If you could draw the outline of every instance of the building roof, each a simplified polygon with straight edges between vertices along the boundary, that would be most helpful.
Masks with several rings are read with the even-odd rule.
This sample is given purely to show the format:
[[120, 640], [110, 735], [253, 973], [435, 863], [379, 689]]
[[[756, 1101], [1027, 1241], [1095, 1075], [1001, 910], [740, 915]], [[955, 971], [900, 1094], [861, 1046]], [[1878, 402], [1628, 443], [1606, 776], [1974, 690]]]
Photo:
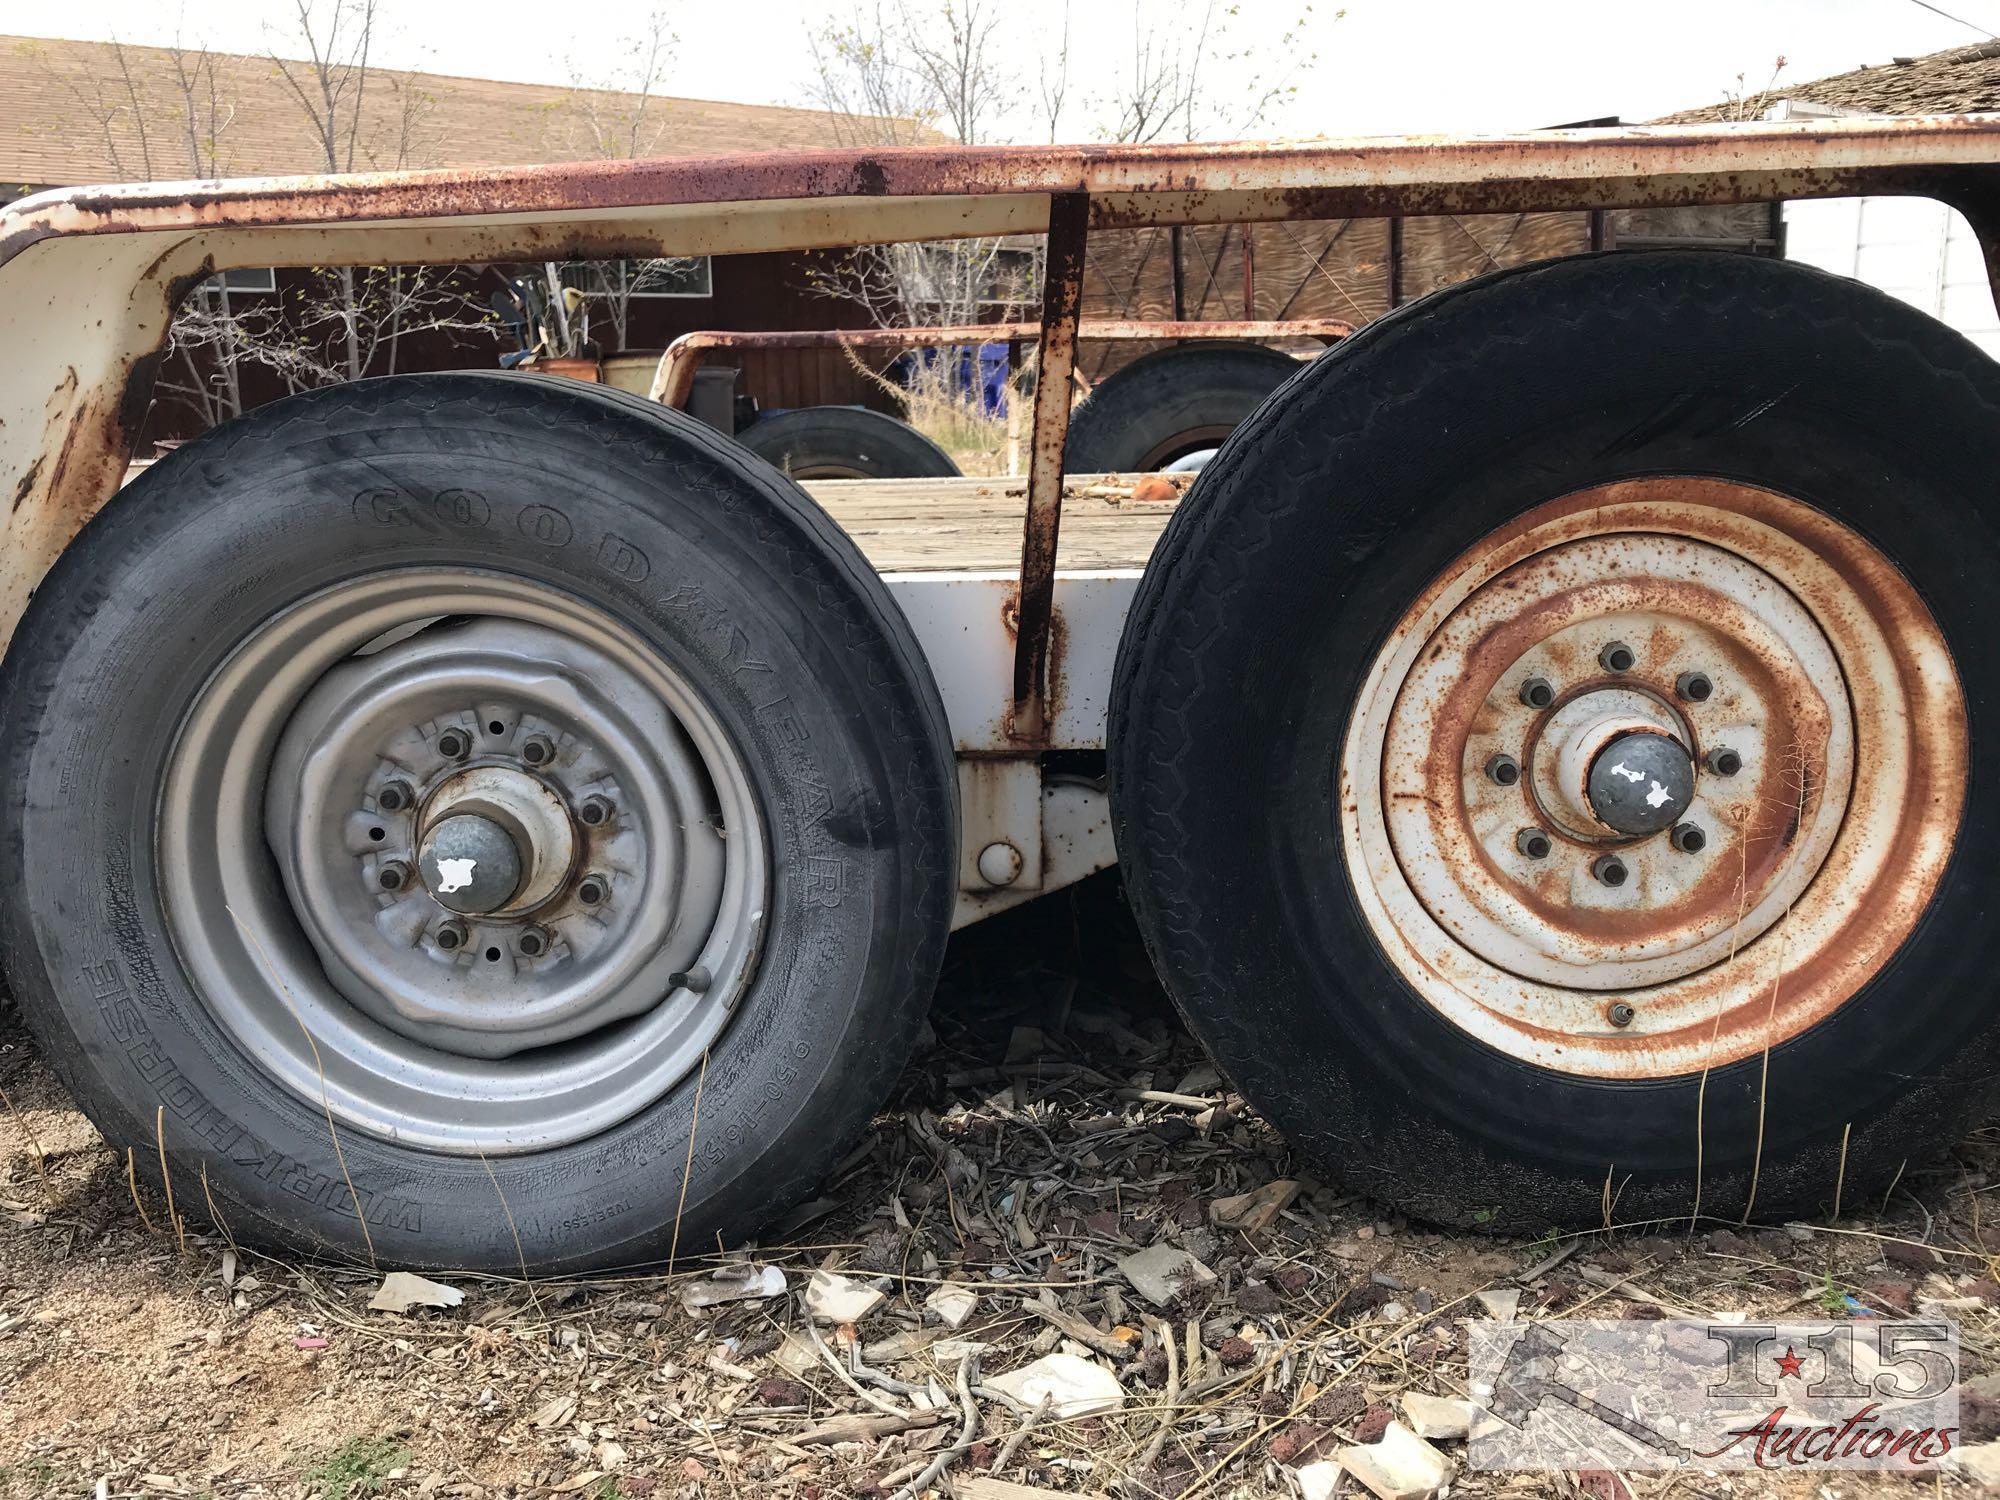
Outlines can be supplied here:
[[[152, 179], [277, 175], [326, 171], [327, 150], [280, 65], [270, 58], [82, 41], [0, 36], [0, 190]], [[824, 111], [606, 92], [371, 68], [351, 156], [354, 171], [493, 166], [631, 156], [715, 155], [848, 144], [855, 121]], [[908, 122], [892, 121], [880, 144], [929, 138]], [[305, 64], [285, 64], [303, 82]]]
[[1671, 122], [1689, 123], [1760, 119], [1782, 101], [1804, 102], [1856, 113], [1887, 115], [1949, 115], [2000, 110], [2000, 40], [1861, 68], [1815, 80], [1793, 83], [1777, 81], [1767, 90], [1727, 102], [1665, 117]]

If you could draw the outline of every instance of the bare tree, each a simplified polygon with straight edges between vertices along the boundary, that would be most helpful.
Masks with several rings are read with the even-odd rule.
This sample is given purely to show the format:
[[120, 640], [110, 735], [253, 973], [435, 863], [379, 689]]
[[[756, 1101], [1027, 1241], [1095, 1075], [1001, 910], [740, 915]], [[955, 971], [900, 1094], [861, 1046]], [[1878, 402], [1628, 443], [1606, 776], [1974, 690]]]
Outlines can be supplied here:
[[[432, 102], [412, 80], [378, 72], [369, 63], [378, 24], [378, 0], [294, 0], [290, 27], [274, 37], [271, 61], [310, 124], [328, 172], [412, 167], [420, 125]], [[297, 323], [323, 342], [330, 364], [343, 379], [395, 372], [401, 340], [431, 331], [491, 332], [491, 319], [477, 303], [457, 287], [453, 268], [385, 266], [359, 268], [344, 265], [318, 273], [316, 294], [300, 299], [293, 313]], [[289, 44], [305, 52], [303, 60], [282, 58], [276, 49]], [[372, 102], [385, 93], [387, 104]]]
[[[639, 32], [616, 43], [614, 52], [632, 61], [609, 76], [587, 79], [572, 61], [567, 109], [579, 148], [602, 159], [633, 159], [657, 153], [666, 140], [671, 119], [658, 92], [671, 63], [677, 42], [666, 8], [649, 11]], [[611, 327], [613, 349], [629, 348], [633, 299], [684, 284], [700, 264], [689, 257], [661, 257], [636, 260], [580, 262], [543, 268], [558, 284], [567, 280], [585, 297], [584, 318], [600, 314]], [[570, 349], [580, 348], [587, 337], [587, 324], [567, 329]]]
[[[1276, 36], [1243, 41], [1235, 30], [1241, 18], [1237, 5], [1205, 0], [1191, 22], [1188, 8], [1134, 7], [1131, 45], [1123, 69], [1113, 74], [1098, 104], [1104, 135], [1119, 142], [1144, 143], [1165, 139], [1197, 140], [1217, 134], [1243, 135], [1267, 126], [1277, 109], [1296, 94], [1299, 78], [1317, 64], [1317, 56], [1307, 43], [1313, 19], [1310, 7]], [[1346, 12], [1336, 10], [1331, 18], [1337, 22]], [[1227, 75], [1227, 83], [1217, 84], [1217, 74]]]

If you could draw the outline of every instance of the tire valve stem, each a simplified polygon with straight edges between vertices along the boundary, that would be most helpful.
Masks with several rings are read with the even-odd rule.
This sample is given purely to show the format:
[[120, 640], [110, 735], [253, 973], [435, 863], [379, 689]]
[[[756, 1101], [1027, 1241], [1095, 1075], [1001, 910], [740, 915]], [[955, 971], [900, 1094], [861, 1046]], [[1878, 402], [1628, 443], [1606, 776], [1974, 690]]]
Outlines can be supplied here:
[[1635, 1018], [1636, 1013], [1633, 1007], [1625, 1002], [1615, 1002], [1608, 1007], [1607, 1016], [1613, 1027], [1623, 1028], [1629, 1026]]
[[697, 994], [706, 992], [712, 982], [712, 977], [705, 968], [698, 966], [687, 971], [678, 971], [669, 975], [669, 988], [685, 988]]

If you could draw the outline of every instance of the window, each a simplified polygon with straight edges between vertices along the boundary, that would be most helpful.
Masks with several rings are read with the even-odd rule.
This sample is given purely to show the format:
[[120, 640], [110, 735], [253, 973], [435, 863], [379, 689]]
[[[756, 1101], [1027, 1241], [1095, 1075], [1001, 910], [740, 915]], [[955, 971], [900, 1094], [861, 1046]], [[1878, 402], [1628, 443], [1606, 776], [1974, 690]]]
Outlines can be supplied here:
[[276, 291], [275, 270], [271, 268], [241, 268], [223, 271], [209, 281], [211, 286], [219, 286], [232, 294], [249, 293], [272, 293]]
[[635, 261], [587, 262], [570, 266], [568, 281], [589, 296], [625, 296], [633, 298], [707, 298], [713, 295], [710, 257], [694, 256]]

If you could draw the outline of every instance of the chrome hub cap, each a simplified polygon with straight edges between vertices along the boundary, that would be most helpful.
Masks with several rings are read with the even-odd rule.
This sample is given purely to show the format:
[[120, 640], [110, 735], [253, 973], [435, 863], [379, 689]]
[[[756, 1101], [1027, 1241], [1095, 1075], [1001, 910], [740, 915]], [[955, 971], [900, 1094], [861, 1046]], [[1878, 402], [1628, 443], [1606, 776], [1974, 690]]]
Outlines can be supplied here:
[[1342, 751], [1341, 815], [1348, 872], [1378, 943], [1424, 1001], [1495, 1048], [1542, 1065], [1596, 1076], [1662, 1076], [1724, 1063], [1802, 1031], [1850, 995], [1895, 951], [1944, 867], [1964, 793], [1964, 716], [1955, 671], [1934, 622], [1902, 576], [1865, 541], [1806, 504], [1753, 487], [1692, 478], [1633, 481], [1553, 502], [1482, 542], [1437, 579], [1398, 625], [1370, 669]]
[[491, 1153], [543, 1148], [602, 1131], [657, 1098], [699, 1063], [750, 977], [766, 908], [769, 866], [749, 775], [714, 715], [662, 654], [615, 621], [553, 589], [471, 572], [433, 571], [360, 579], [307, 600], [245, 643], [202, 693], [175, 749], [159, 828], [170, 920], [215, 1014], [250, 1055], [357, 1127], [442, 1149]]

